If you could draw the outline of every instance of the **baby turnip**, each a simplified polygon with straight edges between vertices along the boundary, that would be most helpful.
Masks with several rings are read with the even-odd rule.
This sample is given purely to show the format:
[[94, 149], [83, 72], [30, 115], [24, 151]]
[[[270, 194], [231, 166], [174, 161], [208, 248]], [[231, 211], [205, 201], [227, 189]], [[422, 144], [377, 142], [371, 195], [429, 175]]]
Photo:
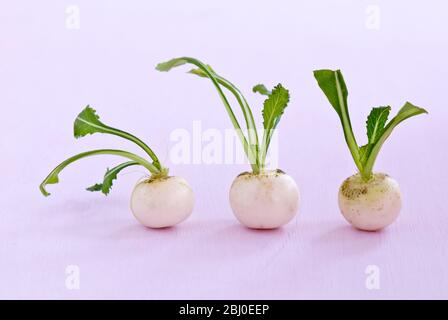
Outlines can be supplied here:
[[[191, 64], [197, 67], [189, 72], [211, 80], [219, 95], [241, 142], [252, 169], [249, 173], [240, 174], [234, 181], [230, 189], [229, 197], [232, 210], [237, 219], [244, 225], [250, 228], [263, 229], [277, 228], [289, 222], [296, 214], [299, 204], [299, 191], [293, 179], [281, 170], [267, 170], [265, 163], [267, 154], [273, 133], [277, 126], [289, 101], [289, 91], [279, 84], [270, 91], [264, 85], [259, 84], [254, 87], [253, 91], [267, 96], [263, 108], [263, 135], [260, 142], [252, 111], [245, 98], [239, 89], [229, 81], [219, 75], [209, 66], [196, 59], [188, 57], [180, 57], [157, 65], [156, 69], [160, 71], [168, 71], [175, 67], [186, 64]], [[241, 109], [247, 128], [247, 134], [244, 133], [226, 96], [222, 89], [228, 90], [236, 99]]]
[[373, 167], [380, 150], [383, 144], [398, 124], [411, 117], [427, 112], [425, 109], [415, 106], [407, 101], [394, 118], [387, 122], [391, 108], [390, 106], [384, 106], [373, 108], [366, 121], [368, 142], [362, 146], [358, 146], [351, 125], [347, 103], [348, 91], [340, 70], [315, 70], [314, 75], [320, 87], [337, 113], [341, 121], [346, 142], [359, 172], [344, 181], [339, 190], [339, 206], [342, 214], [348, 222], [358, 229], [368, 231], [374, 231], [382, 229], [394, 222], [400, 213], [402, 198], [398, 183], [386, 174], [373, 172]]
[[243, 173], [235, 178], [230, 189], [230, 201], [231, 207], [237, 219], [243, 224], [251, 228], [258, 229], [268, 229], [277, 228], [289, 222], [295, 215], [298, 209], [299, 195], [298, 189], [296, 183], [290, 176], [279, 170], [266, 171], [257, 175], [250, 172]]
[[138, 183], [133, 190], [131, 198], [131, 209], [136, 219], [145, 226], [155, 228], [160, 228], [172, 226], [181, 222], [190, 216], [194, 206], [194, 194], [185, 179], [173, 176], [151, 180], [147, 179]]
[[341, 186], [339, 190], [339, 206], [342, 213], [346, 220], [358, 229], [369, 231], [373, 231], [381, 229], [389, 225], [398, 217], [401, 207], [401, 195], [398, 184], [395, 180], [383, 173], [374, 173], [368, 181], [364, 181], [360, 174], [356, 174], [346, 179]]
[[80, 159], [91, 156], [104, 154], [120, 156], [130, 160], [107, 170], [102, 181], [86, 189], [90, 191], [100, 191], [106, 195], [110, 192], [111, 187], [119, 172], [130, 166], [141, 166], [148, 170], [150, 176], [139, 182], [135, 187], [131, 196], [131, 210], [138, 221], [145, 226], [153, 228], [160, 228], [173, 226], [183, 221], [191, 214], [194, 204], [194, 194], [187, 182], [182, 178], [168, 175], [168, 169], [162, 166], [154, 152], [140, 139], [124, 131], [107, 126], [101, 122], [95, 110], [88, 106], [77, 116], [74, 125], [74, 134], [76, 138], [82, 137], [89, 134], [100, 133], [112, 134], [129, 140], [135, 143], [145, 151], [152, 161], [148, 160], [133, 153], [121, 150], [109, 149], [101, 149], [84, 152], [69, 158], [58, 165], [44, 180], [40, 185], [40, 190], [45, 197], [51, 194], [46, 191], [46, 185], [59, 183], [59, 173], [70, 164]]

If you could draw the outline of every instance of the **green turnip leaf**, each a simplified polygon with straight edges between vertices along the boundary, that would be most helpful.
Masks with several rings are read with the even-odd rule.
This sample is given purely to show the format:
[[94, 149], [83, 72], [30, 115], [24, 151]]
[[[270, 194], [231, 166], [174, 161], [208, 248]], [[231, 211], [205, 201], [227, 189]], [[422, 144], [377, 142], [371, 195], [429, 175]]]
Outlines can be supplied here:
[[99, 133], [103, 133], [118, 136], [133, 142], [139, 146], [150, 156], [153, 161], [154, 166], [159, 170], [163, 170], [157, 157], [150, 147], [141, 140], [133, 135], [129, 133], [106, 125], [99, 120], [100, 119], [95, 110], [88, 105], [84, 109], [76, 118], [74, 124], [74, 134], [75, 138], [83, 137], [89, 134]]
[[289, 91], [280, 84], [278, 84], [272, 91], [268, 98], [264, 102], [264, 104], [262, 112], [263, 116], [263, 121], [264, 129], [268, 131], [273, 130], [278, 123], [278, 121], [282, 115], [289, 101]]
[[129, 162], [122, 163], [118, 165], [111, 169], [107, 169], [103, 179], [103, 183], [98, 183], [92, 186], [87, 188], [86, 190], [94, 192], [95, 191], [101, 191], [103, 194], [108, 195], [113, 184], [113, 180], [117, 179], [117, 176], [119, 172], [126, 168], [130, 166], [136, 165], [140, 165], [138, 162], [134, 161], [127, 161]]
[[375, 143], [383, 132], [386, 123], [390, 112], [391, 108], [390, 106], [385, 106], [381, 107], [377, 107], [372, 109], [367, 119], [366, 125], [367, 129], [368, 143], [371, 144]]
[[391, 119], [381, 132], [375, 142], [371, 145], [369, 153], [364, 165], [364, 169], [365, 175], [371, 174], [375, 162], [379, 152], [382, 146], [386, 140], [390, 135], [396, 126], [403, 121], [411, 117], [421, 114], [428, 113], [424, 108], [418, 107], [414, 105], [407, 101], [405, 104], [399, 111], [395, 117]]
[[268, 96], [271, 95], [271, 91], [267, 89], [265, 85], [261, 84], [258, 84], [254, 86], [252, 90], [255, 93], [259, 93], [259, 94]]

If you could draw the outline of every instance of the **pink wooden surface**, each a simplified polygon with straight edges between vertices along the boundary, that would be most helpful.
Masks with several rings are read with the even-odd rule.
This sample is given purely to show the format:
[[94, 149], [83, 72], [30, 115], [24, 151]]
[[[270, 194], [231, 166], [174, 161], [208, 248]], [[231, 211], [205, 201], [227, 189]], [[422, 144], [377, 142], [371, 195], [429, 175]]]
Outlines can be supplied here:
[[[0, 13], [0, 104], [2, 115], [0, 142], [2, 177], [0, 188], [0, 298], [211, 298], [235, 299], [246, 298], [289, 299], [310, 298], [448, 298], [448, 219], [446, 183], [448, 179], [446, 85], [448, 44], [446, 14], [448, 7], [437, 0], [418, 6], [405, 1], [376, 1], [381, 11], [380, 29], [365, 28], [367, 1], [317, 1], [307, 5], [291, 1], [269, 2], [229, 2], [224, 3], [171, 1], [160, 2], [75, 1], [81, 12], [80, 30], [65, 29], [65, 1], [48, 1], [37, 4], [20, 1], [4, 5]], [[280, 81], [292, 91], [291, 103], [280, 125], [280, 167], [297, 180], [303, 198], [298, 218], [280, 230], [262, 232], [245, 229], [234, 219], [228, 204], [228, 189], [235, 175], [248, 169], [243, 165], [174, 165], [169, 162], [170, 132], [181, 127], [191, 131], [193, 120], [201, 120], [203, 128], [228, 129], [231, 125], [211, 84], [178, 71], [160, 75], [153, 68], [157, 62], [183, 54], [199, 57], [242, 87], [258, 118], [262, 98], [249, 93], [252, 85], [261, 81], [271, 86]], [[342, 180], [355, 171], [344, 142], [338, 119], [316, 85], [311, 70], [325, 68], [342, 68], [347, 82], [354, 130], [363, 138], [365, 117], [372, 106], [391, 104], [394, 112], [407, 100], [430, 110], [430, 115], [412, 119], [398, 128], [384, 147], [376, 169], [388, 173], [400, 183], [405, 202], [396, 224], [380, 233], [363, 233], [350, 228], [339, 213], [336, 192]], [[104, 157], [77, 163], [61, 174], [61, 184], [48, 187], [53, 196], [44, 199], [36, 188], [50, 169], [64, 158], [79, 151], [101, 147], [121, 147], [136, 151], [134, 146], [111, 137], [96, 135], [75, 141], [72, 136], [72, 123], [77, 113], [88, 103], [96, 107], [105, 122], [133, 132], [150, 143], [174, 174], [184, 176], [195, 190], [197, 202], [192, 218], [175, 228], [151, 231], [137, 224], [129, 211], [129, 194], [143, 172], [135, 168], [120, 176], [108, 197], [83, 191], [85, 187], [100, 179], [106, 167], [117, 163], [115, 158]], [[68, 289], [66, 268], [72, 264], [79, 268], [80, 289]], [[380, 289], [366, 288], [366, 267], [378, 266]]]

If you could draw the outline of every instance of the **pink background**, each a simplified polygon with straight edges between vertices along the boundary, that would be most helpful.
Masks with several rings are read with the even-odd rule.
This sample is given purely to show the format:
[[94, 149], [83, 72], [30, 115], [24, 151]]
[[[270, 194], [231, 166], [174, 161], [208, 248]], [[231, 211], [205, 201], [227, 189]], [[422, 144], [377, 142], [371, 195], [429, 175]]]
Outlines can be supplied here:
[[[300, 1], [75, 1], [2, 1], [0, 12], [0, 102], [1, 113], [0, 258], [0, 298], [212, 298], [285, 298], [289, 299], [312, 298], [448, 298], [448, 219], [446, 183], [448, 176], [447, 104], [448, 6], [442, 1]], [[234, 219], [228, 203], [228, 189], [234, 177], [249, 167], [242, 165], [172, 165], [168, 158], [170, 131], [179, 128], [191, 129], [193, 120], [201, 120], [204, 128], [230, 129], [230, 122], [214, 89], [208, 81], [184, 74], [183, 69], [164, 75], [153, 70], [156, 63], [181, 55], [199, 57], [242, 88], [260, 121], [262, 97], [250, 93], [251, 86], [261, 81], [271, 87], [281, 81], [291, 92], [291, 102], [280, 125], [280, 167], [297, 180], [303, 198], [298, 218], [280, 230], [262, 232], [245, 229]], [[405, 203], [396, 224], [378, 234], [355, 231], [344, 221], [337, 207], [337, 191], [341, 182], [355, 170], [343, 138], [338, 119], [316, 84], [311, 71], [318, 68], [341, 68], [347, 81], [353, 126], [360, 142], [365, 142], [365, 119], [371, 107], [390, 104], [395, 114], [406, 100], [428, 109], [431, 114], [410, 120], [399, 127], [385, 145], [375, 167], [399, 180]], [[99, 147], [122, 147], [139, 153], [134, 145], [111, 136], [96, 135], [75, 141], [72, 135], [72, 120], [87, 103], [95, 107], [105, 122], [130, 131], [149, 143], [175, 174], [185, 177], [194, 189], [197, 201], [192, 218], [173, 229], [147, 230], [135, 221], [128, 206], [131, 189], [144, 172], [140, 169], [130, 169], [117, 180], [109, 197], [82, 191], [101, 178], [107, 166], [119, 163], [119, 158], [101, 157], [76, 163], [61, 174], [61, 184], [48, 187], [53, 196], [45, 198], [38, 192], [38, 184], [59, 161], [78, 152]], [[70, 30], [65, 27], [66, 7], [71, 4], [80, 6], [80, 30]], [[366, 29], [366, 9], [369, 4], [379, 5], [381, 16], [380, 30]], [[67, 264], [80, 266], [80, 290], [68, 290], [65, 285]], [[365, 285], [367, 265], [380, 267], [380, 290], [367, 290]]]

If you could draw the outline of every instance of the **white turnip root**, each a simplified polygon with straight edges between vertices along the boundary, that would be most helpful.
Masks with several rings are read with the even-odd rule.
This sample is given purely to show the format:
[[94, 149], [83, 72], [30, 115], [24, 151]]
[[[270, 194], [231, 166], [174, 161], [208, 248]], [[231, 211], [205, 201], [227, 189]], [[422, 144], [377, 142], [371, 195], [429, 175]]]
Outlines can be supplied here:
[[192, 190], [185, 179], [179, 177], [171, 176], [158, 179], [150, 180], [147, 179], [138, 183], [133, 190], [131, 198], [131, 209], [136, 219], [145, 226], [153, 228], [161, 228], [173, 226], [185, 220], [191, 215], [194, 205], [194, 195]]
[[299, 204], [299, 191], [295, 182], [290, 176], [279, 170], [274, 170], [256, 174], [246, 172], [237, 176], [232, 184], [229, 197], [232, 210], [237, 219], [244, 225], [250, 228], [259, 229], [271, 229], [281, 227], [290, 221], [296, 214]]
[[355, 174], [344, 181], [339, 190], [339, 205], [341, 212], [345, 219], [355, 227], [362, 230], [369, 231], [375, 231], [386, 227], [396, 220], [399, 214], [401, 207], [401, 195], [398, 183], [387, 175], [382, 173], [375, 173], [369, 181], [364, 181], [360, 174]]

